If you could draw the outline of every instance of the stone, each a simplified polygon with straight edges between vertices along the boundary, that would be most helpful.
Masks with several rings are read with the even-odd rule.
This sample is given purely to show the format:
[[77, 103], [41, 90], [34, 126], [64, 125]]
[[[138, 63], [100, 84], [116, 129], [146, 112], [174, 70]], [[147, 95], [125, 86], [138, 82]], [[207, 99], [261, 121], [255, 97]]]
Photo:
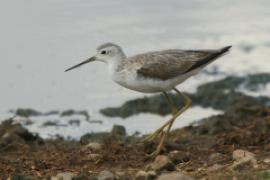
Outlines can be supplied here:
[[92, 153], [88, 155], [88, 160], [93, 161], [98, 161], [101, 157], [101, 155], [96, 153]]
[[90, 150], [96, 152], [97, 152], [101, 151], [102, 147], [103, 146], [99, 143], [95, 142], [90, 142], [90, 143], [84, 146], [83, 149], [84, 150]]
[[223, 158], [225, 156], [223, 154], [216, 152], [218, 153], [214, 153], [210, 154], [209, 158], [208, 156], [209, 161], [217, 161]]
[[148, 177], [150, 179], [154, 179], [157, 175], [157, 173], [155, 171], [151, 170], [152, 171], [147, 171]]
[[148, 176], [147, 172], [141, 170], [137, 172], [135, 176], [135, 179], [138, 180], [146, 180], [147, 178], [147, 174]]
[[105, 170], [103, 171], [101, 171], [98, 176], [98, 180], [114, 180], [115, 178], [114, 174], [109, 171]]
[[265, 158], [263, 161], [264, 163], [269, 164], [270, 164], [270, 158]]
[[175, 163], [177, 163], [188, 162], [190, 159], [190, 153], [186, 152], [179, 151], [177, 150], [173, 150], [175, 151], [171, 151], [168, 156], [169, 156], [171, 160]]
[[256, 158], [255, 159], [255, 154], [252, 153], [244, 150], [238, 149], [234, 151], [233, 152], [233, 158], [234, 162], [231, 167], [232, 170], [235, 170], [240, 171], [249, 167], [257, 168], [258, 166]]
[[137, 172], [135, 176], [135, 180], [150, 180], [155, 179], [156, 175], [157, 175], [155, 171], [146, 171], [148, 172], [144, 171], [141, 170]]
[[150, 168], [154, 170], [159, 171], [166, 170], [171, 171], [175, 170], [175, 166], [168, 156], [162, 155], [158, 155], [155, 159], [153, 163], [151, 164]]
[[30, 180], [35, 179], [33, 177], [25, 175], [19, 174], [12, 174], [11, 177], [8, 178], [8, 180]]
[[71, 180], [76, 176], [72, 173], [68, 172], [60, 172], [62, 173], [58, 173], [56, 176], [52, 177], [51, 176], [51, 180]]
[[255, 154], [251, 153], [251, 152], [240, 149], [235, 150], [233, 151], [233, 155], [231, 156], [233, 156], [233, 160], [239, 161], [240, 160], [247, 157], [250, 158], [254, 158], [255, 160]]
[[191, 177], [178, 172], [174, 172], [172, 173], [168, 173], [160, 175], [157, 179], [158, 180], [193, 180], [193, 178]]
[[221, 170], [223, 167], [224, 169], [224, 165], [216, 164], [213, 165], [207, 168], [207, 172], [213, 172]]
[[124, 126], [120, 125], [114, 125], [111, 131], [111, 134], [114, 136], [126, 136], [126, 130]]

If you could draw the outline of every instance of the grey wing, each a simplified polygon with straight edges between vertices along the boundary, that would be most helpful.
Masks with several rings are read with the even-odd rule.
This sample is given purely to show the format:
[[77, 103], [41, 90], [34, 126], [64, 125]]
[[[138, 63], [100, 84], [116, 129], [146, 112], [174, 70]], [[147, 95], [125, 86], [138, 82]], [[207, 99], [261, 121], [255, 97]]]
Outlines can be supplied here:
[[138, 74], [143, 76], [162, 80], [166, 80], [170, 79], [204, 66], [217, 58], [221, 55], [228, 51], [230, 47], [229, 46], [218, 50], [169, 50], [149, 53], [138, 55], [142, 57], [136, 59], [144, 59], [144, 63], [137, 71]]

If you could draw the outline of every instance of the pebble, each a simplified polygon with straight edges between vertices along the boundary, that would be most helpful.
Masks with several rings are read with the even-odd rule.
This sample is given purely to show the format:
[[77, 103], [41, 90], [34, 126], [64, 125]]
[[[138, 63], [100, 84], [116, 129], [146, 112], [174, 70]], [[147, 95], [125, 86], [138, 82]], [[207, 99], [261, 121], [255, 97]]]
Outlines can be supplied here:
[[101, 157], [101, 155], [99, 154], [93, 153], [88, 155], [88, 159], [91, 161], [98, 161]]
[[207, 168], [207, 172], [213, 172], [221, 170], [223, 167], [224, 169], [224, 165], [216, 164], [213, 165]]
[[95, 142], [90, 142], [90, 143], [84, 146], [83, 149], [84, 150], [90, 150], [96, 152], [101, 151], [102, 147], [103, 146], [99, 143]]
[[172, 173], [168, 173], [160, 175], [157, 179], [158, 180], [193, 180], [193, 178], [191, 177], [178, 172], [174, 172]]
[[208, 156], [209, 161], [216, 161], [221, 159], [225, 156], [223, 154], [216, 152], [218, 153], [214, 153], [210, 154], [209, 158]]
[[73, 177], [75, 177], [75, 175], [69, 172], [60, 172], [62, 173], [58, 173], [56, 176], [52, 177], [51, 176], [51, 180], [72, 180]]
[[175, 166], [173, 162], [172, 162], [168, 156], [162, 155], [158, 155], [155, 159], [153, 163], [152, 163], [150, 167], [152, 167], [150, 168], [156, 171], [160, 171], [165, 170], [171, 171], [175, 170]]
[[263, 160], [264, 163], [269, 164], [270, 164], [270, 158], [267, 158]]
[[155, 178], [157, 174], [156, 173], [155, 171], [146, 171], [148, 172], [144, 171], [141, 170], [137, 172], [135, 176], [135, 180], [151, 180]]
[[98, 176], [98, 180], [114, 180], [115, 178], [114, 174], [109, 171], [105, 170], [103, 171], [101, 171]]
[[251, 153], [251, 152], [240, 149], [235, 150], [233, 151], [233, 155], [231, 156], [233, 156], [233, 160], [239, 161], [240, 160], [244, 158], [248, 158], [246, 157], [250, 158], [254, 158], [255, 160], [255, 154]]
[[177, 163], [188, 162], [190, 159], [190, 153], [186, 152], [179, 151], [177, 150], [173, 150], [175, 151], [171, 151], [169, 154], [170, 159], [175, 163]]

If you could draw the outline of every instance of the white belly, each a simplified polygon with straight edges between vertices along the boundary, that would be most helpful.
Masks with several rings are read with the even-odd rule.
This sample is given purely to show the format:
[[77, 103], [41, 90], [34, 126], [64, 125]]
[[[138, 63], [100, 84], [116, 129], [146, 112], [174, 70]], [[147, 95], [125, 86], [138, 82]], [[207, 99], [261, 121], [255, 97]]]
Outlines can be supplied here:
[[161, 80], [148, 78], [138, 77], [136, 73], [128, 72], [123, 72], [119, 73], [114, 73], [112, 76], [113, 81], [114, 81], [120, 85], [129, 89], [141, 92], [148, 93], [153, 93], [165, 91], [169, 91], [179, 84], [186, 80], [187, 78], [191, 76], [196, 73], [191, 72], [168, 80]]

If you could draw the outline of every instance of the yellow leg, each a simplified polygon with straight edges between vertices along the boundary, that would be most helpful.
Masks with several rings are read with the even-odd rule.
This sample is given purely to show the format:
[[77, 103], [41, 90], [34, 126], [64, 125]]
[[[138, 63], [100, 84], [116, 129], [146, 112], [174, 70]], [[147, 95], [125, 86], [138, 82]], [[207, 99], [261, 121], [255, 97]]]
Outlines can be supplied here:
[[[168, 121], [163, 125], [159, 128], [153, 133], [149, 135], [145, 138], [141, 141], [143, 142], [146, 142], [154, 140], [157, 136], [161, 135], [165, 127], [168, 126], [169, 122], [170, 123], [170, 120]], [[169, 97], [167, 93], [166, 92], [162, 92], [166, 99], [169, 105], [170, 105], [172, 109], [172, 113], [173, 115], [177, 113], [178, 109], [177, 108], [173, 102]]]
[[[176, 118], [179, 116], [186, 110], [190, 107], [192, 102], [190, 98], [187, 96], [183, 94], [178, 90], [175, 87], [174, 89], [179, 97], [184, 99], [184, 106], [180, 109], [174, 114], [173, 113], [173, 117], [160, 128], [153, 134], [159, 133], [157, 134], [161, 134], [161, 139], [159, 144], [157, 148], [151, 155], [151, 156], [155, 156], [155, 155], [159, 154], [163, 147], [164, 143], [165, 140]], [[167, 127], [166, 131], [164, 132], [163, 133], [165, 127]]]

